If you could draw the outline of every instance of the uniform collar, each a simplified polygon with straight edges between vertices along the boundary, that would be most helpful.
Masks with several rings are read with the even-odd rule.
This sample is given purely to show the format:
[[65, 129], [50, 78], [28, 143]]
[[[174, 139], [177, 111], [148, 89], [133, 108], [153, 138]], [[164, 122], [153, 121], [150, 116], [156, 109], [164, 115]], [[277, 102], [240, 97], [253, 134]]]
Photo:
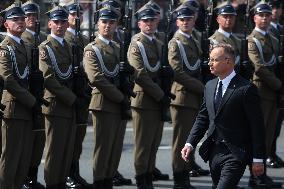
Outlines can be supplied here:
[[191, 35], [184, 32], [180, 30], [178, 30], [179, 33], [183, 35], [187, 38], [190, 39], [191, 37]]
[[273, 22], [271, 22], [270, 25], [276, 29], [277, 29], [277, 23]]
[[219, 27], [218, 32], [222, 34], [226, 37], [228, 38], [233, 34], [228, 32], [227, 32], [220, 28]]
[[75, 35], [75, 30], [72, 28], [68, 27], [67, 30], [68, 31], [74, 35]]
[[64, 45], [63, 40], [64, 42], [64, 39], [55, 35], [56, 34], [51, 33], [50, 36], [52, 37], [56, 40], [63, 46]]
[[98, 35], [98, 38], [102, 41], [107, 45], [110, 45], [108, 44], [112, 41], [110, 40], [109, 40], [100, 35]]
[[267, 32], [259, 28], [255, 27], [255, 30], [260, 33], [264, 36], [268, 33]]
[[151, 41], [155, 38], [152, 36], [150, 36], [146, 34], [143, 32], [141, 32], [143, 35]]
[[19, 44], [21, 44], [21, 40], [22, 42], [21, 38], [20, 38], [9, 33], [7, 33], [7, 36], [11, 37], [11, 38]]
[[26, 31], [30, 33], [34, 36], [35, 34], [35, 32], [27, 28], [26, 27]]

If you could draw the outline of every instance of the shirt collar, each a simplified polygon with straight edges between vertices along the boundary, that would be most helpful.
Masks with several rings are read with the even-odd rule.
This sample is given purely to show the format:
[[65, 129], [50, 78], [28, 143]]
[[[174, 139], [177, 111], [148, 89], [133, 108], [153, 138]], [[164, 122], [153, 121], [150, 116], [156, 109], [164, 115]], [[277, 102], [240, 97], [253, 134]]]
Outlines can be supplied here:
[[35, 34], [35, 32], [27, 28], [26, 27], [26, 31], [30, 33], [34, 36]]
[[105, 43], [105, 44], [110, 45], [108, 44], [112, 41], [110, 40], [109, 40], [100, 35], [97, 37]]
[[184, 32], [180, 30], [178, 30], [179, 33], [183, 35], [189, 39], [191, 38], [191, 35]]
[[270, 22], [270, 25], [274, 27], [276, 30], [277, 28], [277, 23], [273, 22]]
[[[229, 74], [229, 75], [222, 80], [221, 80], [223, 85], [225, 89], [227, 88], [229, 84], [232, 79], [236, 74], [234, 70]], [[218, 84], [220, 80], [221, 79], [219, 79]]]
[[152, 36], [150, 36], [144, 33], [144, 32], [140, 32], [151, 41], [155, 38]]
[[50, 34], [51, 36], [52, 37], [56, 40], [63, 46], [64, 45], [63, 42], [64, 39], [55, 35], [55, 34], [52, 33]]
[[74, 35], [75, 35], [75, 30], [72, 28], [68, 27], [67, 30], [68, 31]]
[[218, 32], [222, 34], [226, 37], [229, 38], [232, 33], [227, 32], [220, 28], [219, 27]]
[[20, 38], [9, 33], [6, 34], [19, 44], [21, 44], [21, 38]]
[[265, 36], [267, 32], [259, 28], [255, 27], [255, 30]]

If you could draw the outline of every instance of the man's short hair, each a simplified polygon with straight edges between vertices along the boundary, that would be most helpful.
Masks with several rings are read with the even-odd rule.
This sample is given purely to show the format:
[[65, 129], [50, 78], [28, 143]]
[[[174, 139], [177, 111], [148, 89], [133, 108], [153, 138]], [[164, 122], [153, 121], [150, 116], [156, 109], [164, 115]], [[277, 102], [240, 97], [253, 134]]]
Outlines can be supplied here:
[[229, 56], [233, 59], [234, 62], [235, 60], [235, 51], [233, 46], [229, 44], [225, 43], [218, 43], [218, 44], [211, 46], [210, 53], [213, 49], [217, 48], [221, 48], [224, 49], [225, 54]]

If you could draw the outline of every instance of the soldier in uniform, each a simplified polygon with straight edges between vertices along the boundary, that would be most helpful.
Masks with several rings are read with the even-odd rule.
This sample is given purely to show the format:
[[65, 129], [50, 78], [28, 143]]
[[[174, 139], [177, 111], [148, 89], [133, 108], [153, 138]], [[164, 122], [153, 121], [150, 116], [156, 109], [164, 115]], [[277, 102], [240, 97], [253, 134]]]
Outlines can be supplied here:
[[190, 185], [189, 172], [194, 160], [193, 155], [190, 159], [190, 163], [188, 164], [182, 159], [180, 153], [189, 134], [199, 109], [201, 103], [204, 87], [203, 83], [199, 80], [201, 76], [200, 67], [201, 60], [199, 59], [202, 54], [200, 44], [192, 35], [192, 31], [195, 21], [195, 12], [187, 6], [181, 4], [175, 11], [177, 14], [177, 19], [176, 23], [179, 29], [169, 43], [169, 51], [168, 56], [169, 62], [174, 71], [175, 75], [174, 82], [172, 86], [172, 93], [176, 95], [175, 100], [172, 100], [170, 108], [172, 120], [173, 128], [172, 157], [172, 165], [174, 180], [174, 189], [190, 189], [195, 187]]
[[[274, 134], [275, 132], [275, 127], [276, 119], [278, 114], [277, 105], [277, 93], [280, 89], [282, 84], [280, 79], [276, 76], [275, 72], [275, 68], [277, 64], [276, 58], [278, 53], [278, 40], [268, 33], [268, 28], [270, 24], [271, 18], [271, 8], [268, 4], [264, 2], [259, 2], [254, 8], [254, 17], [255, 27], [251, 34], [248, 37], [248, 54], [250, 59], [254, 66], [254, 70], [252, 82], [257, 86], [261, 99], [261, 105], [264, 117], [265, 130], [266, 136], [265, 135], [266, 145], [266, 153], [270, 152]], [[262, 187], [264, 186], [268, 188], [281, 188], [281, 183], [272, 182], [274, 181], [264, 173], [263, 175], [257, 177], [251, 176], [249, 182], [249, 186], [254, 187]], [[254, 160], [256, 161], [263, 162], [263, 160]]]
[[137, 95], [133, 98], [131, 103], [132, 111], [134, 134], [135, 147], [134, 150], [134, 163], [136, 175], [136, 183], [138, 188], [152, 188], [152, 174], [155, 167], [156, 152], [157, 152], [161, 139], [163, 127], [163, 123], [161, 117], [161, 111], [160, 107], [162, 102], [167, 102], [167, 98], [160, 86], [159, 69], [161, 65], [161, 59], [162, 43], [156, 39], [154, 35], [158, 24], [157, 19], [157, 14], [150, 6], [144, 6], [137, 11], [138, 27], [140, 28], [141, 32], [133, 36], [128, 51], [128, 61], [136, 70], [134, 91]]
[[[277, 138], [279, 137], [281, 130], [283, 119], [284, 112], [282, 108], [281, 110], [280, 108], [278, 117], [276, 123], [276, 129], [271, 149], [271, 152], [269, 152], [268, 157], [266, 163], [268, 167], [275, 168], [284, 167], [284, 161], [276, 154], [276, 150]], [[271, 34], [279, 40], [281, 40], [279, 35], [284, 35], [284, 26], [279, 23], [281, 15], [283, 14], [283, 11], [281, 6], [281, 2], [278, 0], [272, 0], [268, 3], [272, 8], [272, 21], [271, 21], [269, 29], [268, 29]], [[280, 71], [280, 69], [277, 70]]]
[[95, 40], [86, 46], [84, 50], [84, 59], [85, 71], [87, 74], [90, 84], [93, 89], [91, 102], [89, 108], [92, 112], [95, 142], [93, 160], [93, 177], [94, 181], [93, 186], [96, 189], [111, 189], [113, 185], [113, 178], [117, 170], [122, 150], [122, 142], [124, 135], [126, 123], [121, 116], [124, 107], [129, 106], [129, 100], [119, 89], [120, 85], [119, 80], [119, 74], [120, 68], [119, 61], [120, 55], [119, 44], [112, 40], [120, 15], [119, 11], [111, 6], [101, 8], [99, 12], [98, 31], [98, 35]]
[[41, 108], [34, 96], [29, 91], [29, 84], [28, 80], [29, 76], [29, 58], [27, 48], [21, 38], [21, 34], [25, 31], [25, 14], [20, 5], [15, 3], [3, 11], [5, 11], [4, 15], [5, 21], [4, 25], [7, 30], [7, 34], [0, 46], [0, 77], [4, 80], [5, 86], [2, 98], [2, 103], [6, 106], [2, 122], [2, 155], [0, 161], [0, 189], [17, 189], [22, 187], [26, 178], [29, 168], [29, 164], [31, 156], [32, 144], [32, 111], [41, 112]]
[[[40, 189], [45, 187], [37, 181], [38, 169], [38, 168], [41, 162], [41, 159], [43, 154], [45, 143], [45, 134], [44, 130], [36, 130], [38, 131], [33, 131], [32, 136], [32, 153], [30, 166], [28, 176], [24, 185], [24, 188], [36, 188]], [[26, 25], [26, 29], [21, 36], [22, 40], [24, 41], [26, 45], [30, 47], [30, 50], [35, 44], [35, 36], [34, 38], [36, 27], [36, 22], [39, 18], [39, 11], [40, 13], [39, 6], [32, 0], [28, 1], [22, 5], [22, 9], [23, 9], [26, 15], [26, 20], [25, 18]], [[46, 40], [46, 34], [42, 32], [40, 32], [38, 40], [39, 44], [45, 40]], [[44, 128], [43, 124], [41, 127]]]
[[44, 173], [45, 182], [48, 189], [59, 188], [65, 188], [65, 182], [70, 170], [73, 157], [74, 142], [76, 133], [75, 116], [75, 105], [78, 103], [77, 98], [73, 91], [72, 62], [72, 54], [70, 45], [64, 39], [64, 35], [68, 27], [68, 13], [66, 9], [60, 6], [56, 6], [48, 12], [49, 19], [48, 26], [51, 30], [51, 34], [47, 36], [47, 40], [40, 44], [39, 48], [40, 52], [39, 68], [43, 72], [45, 89], [44, 97], [49, 103], [48, 107], [43, 106], [43, 113], [45, 117], [46, 145], [46, 155]]
[[[117, 170], [113, 178], [113, 184], [114, 186], [131, 185], [132, 183], [131, 179], [126, 178]], [[120, 12], [121, 12], [122, 8], [122, 2], [119, 0], [105, 0], [101, 2], [100, 6], [103, 7], [111, 6]], [[112, 40], [119, 44], [123, 43], [122, 42], [122, 32], [121, 27], [124, 27], [118, 25], [115, 30]], [[123, 129], [123, 127], [125, 128], [123, 132], [120, 132], [122, 136], [118, 137], [122, 140], [120, 142], [122, 148], [123, 144], [123, 140], [124, 138], [127, 121], [125, 120], [121, 122], [126, 126], [122, 126]], [[120, 150], [121, 149], [118, 149], [118, 153]], [[121, 18], [122, 17], [118, 18], [121, 19]], [[98, 33], [97, 34], [98, 36]]]
[[230, 44], [233, 48], [234, 48], [236, 57], [235, 60], [235, 69], [238, 73], [239, 69], [240, 61], [241, 43], [241, 40], [233, 33], [232, 33], [235, 23], [237, 14], [233, 6], [229, 3], [225, 3], [218, 7], [218, 15], [216, 20], [217, 20], [219, 27], [211, 37], [209, 37], [210, 41], [210, 44], [214, 46], [220, 43]]
[[[86, 94], [86, 97], [77, 97], [80, 101], [81, 106], [76, 108], [77, 113], [80, 117], [76, 122], [77, 126], [73, 157], [70, 172], [67, 178], [66, 185], [67, 188], [78, 188], [82, 187], [87, 188], [91, 188], [92, 185], [86, 182], [87, 181], [80, 176], [79, 162], [80, 156], [82, 152], [82, 145], [86, 132], [87, 125], [89, 113], [88, 107], [90, 102], [90, 94]], [[77, 4], [73, 1], [68, 2], [67, 7], [69, 14], [68, 18], [69, 26], [66, 31], [64, 38], [70, 46], [73, 46], [79, 48], [79, 54], [80, 64], [83, 68], [82, 60], [83, 62], [83, 55], [84, 47], [89, 43], [87, 37], [83, 35], [79, 32], [77, 39], [75, 35], [76, 25], [75, 20], [77, 16]], [[79, 8], [80, 14], [80, 24], [83, 20], [83, 9], [80, 4]], [[89, 87], [87, 83], [87, 77], [85, 77], [85, 86], [80, 87], [87, 92]]]

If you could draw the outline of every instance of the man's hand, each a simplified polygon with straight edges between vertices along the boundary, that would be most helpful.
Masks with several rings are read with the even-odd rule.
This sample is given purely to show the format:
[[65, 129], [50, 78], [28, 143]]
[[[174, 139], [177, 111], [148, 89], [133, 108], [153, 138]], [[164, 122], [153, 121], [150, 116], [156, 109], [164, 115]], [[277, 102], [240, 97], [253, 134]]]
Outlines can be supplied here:
[[187, 162], [190, 160], [188, 159], [190, 154], [193, 150], [193, 148], [187, 145], [185, 145], [181, 152], [182, 158]]
[[259, 163], [253, 162], [252, 165], [252, 172], [254, 176], [259, 176], [263, 174], [264, 172], [264, 164], [263, 163]]

